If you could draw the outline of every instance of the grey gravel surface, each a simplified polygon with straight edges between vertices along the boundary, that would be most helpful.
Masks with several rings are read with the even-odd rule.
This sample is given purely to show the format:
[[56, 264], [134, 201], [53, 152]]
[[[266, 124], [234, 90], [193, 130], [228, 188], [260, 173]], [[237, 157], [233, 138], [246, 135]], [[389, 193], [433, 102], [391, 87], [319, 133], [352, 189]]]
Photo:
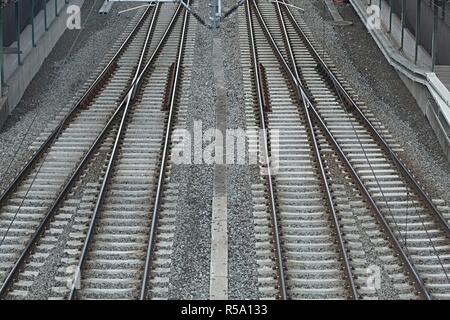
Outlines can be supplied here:
[[[214, 175], [214, 166], [203, 164], [201, 165], [175, 166], [170, 177], [180, 183], [178, 212], [182, 212], [178, 219], [177, 233], [175, 236], [173, 266], [171, 281], [171, 298], [209, 298], [209, 285], [211, 221]], [[228, 165], [227, 191], [228, 195], [228, 233], [229, 249], [228, 253], [229, 299], [245, 299], [257, 297], [256, 282], [256, 262], [254, 258], [251, 189], [252, 179], [258, 179], [256, 169], [246, 165]], [[214, 32], [198, 25], [196, 39], [194, 64], [192, 72], [190, 104], [187, 115], [187, 129], [192, 130], [195, 121], [201, 121], [204, 131], [215, 127], [216, 89], [212, 64], [213, 40]], [[233, 14], [225, 21], [218, 32], [222, 42], [225, 78], [225, 84], [227, 92], [227, 128], [246, 130], [245, 119], [239, 45], [237, 15]], [[205, 0], [197, 3], [198, 13], [203, 17], [208, 17], [208, 7]], [[235, 1], [224, 1], [223, 6], [227, 8], [235, 4]]]
[[198, 165], [188, 165], [186, 166], [177, 166], [172, 170], [171, 177], [171, 181], [179, 183], [177, 227], [173, 245], [174, 250], [172, 258], [172, 271], [169, 290], [169, 295], [170, 299], [209, 299], [210, 244], [212, 200], [213, 194], [213, 179], [214, 171], [212, 166]]
[[[172, 271], [169, 296], [173, 299], [209, 299], [209, 287], [211, 219], [213, 192], [214, 166], [203, 164], [191, 165], [174, 165], [171, 174], [171, 181], [179, 183], [177, 229], [173, 245], [174, 249], [172, 260]], [[203, 26], [197, 23], [193, 65], [191, 79], [191, 89], [186, 117], [186, 128], [192, 132], [194, 126], [194, 122], [201, 121], [203, 132], [214, 127], [215, 111], [214, 101], [215, 97], [213, 73], [211, 68], [212, 62], [212, 33]], [[194, 7], [201, 17], [208, 17], [208, 3], [204, 0], [195, 3]]]
[[402, 159], [418, 178], [433, 198], [441, 198], [450, 203], [450, 165], [441, 150], [435, 134], [421, 110], [408, 90], [404, 85], [395, 70], [390, 66], [353, 9], [350, 5], [339, 6], [339, 11], [345, 20], [353, 21], [353, 26], [338, 26], [334, 24], [322, 0], [291, 0], [292, 3], [306, 9], [305, 13], [300, 15], [308, 25], [317, 39], [323, 46], [360, 99], [365, 102], [375, 115], [397, 140], [404, 150], [401, 154]]
[[[251, 184], [259, 179], [259, 171], [257, 165], [228, 165], [228, 221], [229, 243], [229, 299], [246, 299], [257, 298], [257, 269], [254, 246]], [[224, 50], [224, 59], [225, 81], [227, 92], [228, 122], [227, 127], [231, 129], [241, 129], [246, 130], [244, 95], [242, 79], [242, 72], [240, 62], [240, 54], [239, 35], [238, 30], [239, 24], [237, 10], [235, 13], [228, 17], [221, 26], [220, 33]], [[236, 3], [232, 0], [223, 1], [224, 8], [229, 8]]]
[[[102, 61], [105, 55], [125, 28], [131, 17], [135, 15], [137, 11], [133, 11], [118, 15], [118, 11], [133, 5], [131, 4], [115, 4], [108, 15], [102, 15], [96, 14], [104, 1], [97, 0], [93, 1], [86, 1], [82, 8], [81, 17], [83, 26], [82, 30], [67, 30], [60, 39], [27, 89], [21, 101], [0, 130], [0, 193], [32, 155], [28, 147], [49, 124], [53, 126], [57, 124], [52, 122], [59, 110], [67, 105], [68, 101], [73, 100], [85, 83]], [[13, 160], [10, 170], [7, 168]]]

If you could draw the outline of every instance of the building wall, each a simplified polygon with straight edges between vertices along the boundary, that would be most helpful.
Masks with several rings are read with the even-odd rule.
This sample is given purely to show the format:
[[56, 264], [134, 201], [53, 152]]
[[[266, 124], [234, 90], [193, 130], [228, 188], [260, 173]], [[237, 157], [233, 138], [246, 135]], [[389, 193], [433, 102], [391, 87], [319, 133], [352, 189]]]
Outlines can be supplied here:
[[[17, 36], [15, 10], [15, 2], [8, 2], [2, 10], [3, 24], [3, 36], [4, 46], [7, 47], [16, 41]], [[19, 11], [20, 31], [23, 31], [27, 25], [31, 22], [31, 0], [19, 0]], [[34, 0], [34, 14], [37, 15], [39, 11], [43, 9], [44, 3], [52, 0]]]
[[[66, 29], [66, 23], [68, 16], [66, 12], [67, 6], [72, 4], [81, 7], [85, 0], [71, 0], [67, 2], [64, 0], [50, 0], [47, 3], [47, 23], [48, 29], [45, 31], [45, 16], [43, 10], [40, 10], [35, 19], [35, 36], [36, 46], [32, 47], [32, 29], [30, 25], [26, 25], [21, 34], [20, 40], [22, 53], [19, 65], [18, 54], [5, 54], [3, 57], [3, 72], [5, 85], [0, 92], [0, 127], [19, 102], [29, 84], [35, 75], [39, 70], [42, 64]], [[56, 1], [59, 15], [55, 16], [55, 5]], [[8, 49], [13, 49], [17, 45], [13, 42]], [[12, 32], [9, 26], [8, 34]], [[25, 2], [30, 0], [21, 0]]]
[[[441, 7], [440, 6], [438, 12], [437, 57], [437, 65], [450, 65], [450, 1], [446, 0], [445, 12], [444, 15]], [[432, 39], [433, 21], [434, 14], [433, 11], [432, 1], [428, 0], [422, 0], [421, 9], [421, 23], [419, 39], [422, 46], [426, 49], [429, 54], [431, 54]], [[417, 0], [406, 0], [406, 27], [416, 36], [416, 24]], [[393, 5], [394, 13], [400, 17], [401, 15], [401, 0], [393, 0]], [[442, 0], [437, 3], [441, 4]]]

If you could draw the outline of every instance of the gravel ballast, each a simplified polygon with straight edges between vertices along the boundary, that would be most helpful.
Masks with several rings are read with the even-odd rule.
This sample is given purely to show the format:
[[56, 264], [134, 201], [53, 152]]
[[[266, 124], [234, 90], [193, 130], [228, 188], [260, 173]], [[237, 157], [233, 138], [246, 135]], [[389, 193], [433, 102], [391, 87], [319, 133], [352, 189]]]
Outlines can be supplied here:
[[[209, 299], [209, 282], [211, 235], [211, 219], [213, 192], [214, 165], [209, 165], [204, 164], [174, 165], [171, 174], [171, 181], [179, 183], [177, 230], [173, 244], [174, 250], [172, 261], [171, 281], [169, 295], [171, 299]], [[191, 89], [186, 117], [186, 129], [193, 133], [194, 123], [202, 127], [203, 132], [215, 126], [215, 102], [214, 82], [212, 66], [212, 33], [206, 28], [198, 23], [197, 27], [193, 29], [196, 34], [194, 55], [191, 79]], [[204, 0], [194, 3], [194, 10], [202, 17], [208, 17], [208, 7]]]
[[[228, 222], [229, 244], [229, 299], [254, 299], [258, 298], [257, 285], [257, 269], [254, 244], [253, 207], [251, 189], [251, 184], [260, 182], [259, 169], [257, 165], [244, 165], [234, 164], [228, 166]], [[228, 122], [227, 127], [231, 129], [239, 129], [246, 130], [246, 121], [244, 95], [244, 91], [242, 79], [242, 71], [240, 62], [240, 52], [239, 37], [247, 36], [239, 33], [239, 16], [237, 10], [221, 24], [220, 33], [224, 50], [224, 58], [225, 80], [227, 91]], [[232, 0], [228, 0], [223, 3], [224, 8], [231, 8], [236, 2]]]

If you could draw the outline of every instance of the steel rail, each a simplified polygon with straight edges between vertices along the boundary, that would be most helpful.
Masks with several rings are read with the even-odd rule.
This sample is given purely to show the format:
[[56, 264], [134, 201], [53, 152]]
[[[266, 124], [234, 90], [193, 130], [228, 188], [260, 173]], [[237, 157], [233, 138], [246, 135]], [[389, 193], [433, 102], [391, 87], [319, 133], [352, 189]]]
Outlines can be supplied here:
[[[136, 70], [134, 77], [133, 76], [132, 84], [136, 82], [139, 77], [144, 60], [146, 55], [149, 48], [148, 46], [151, 38], [153, 34], [155, 27], [155, 23], [161, 7], [161, 3], [158, 2], [155, 7], [154, 13], [151, 20], [148, 32], [147, 33], [145, 41]], [[132, 90], [132, 97], [134, 100], [134, 96], [136, 91], [137, 86], [133, 86], [134, 90]], [[157, 51], [156, 48], [150, 60], [152, 60], [154, 55]]]
[[[338, 248], [340, 253], [344, 270], [348, 284], [351, 298], [357, 300], [359, 297], [353, 275], [343, 237], [343, 232], [340, 225], [335, 204], [333, 198], [328, 182], [327, 176], [325, 172], [325, 168], [318, 143], [315, 134], [314, 127], [312, 123], [309, 111], [305, 99], [297, 92], [296, 97], [302, 97], [301, 104], [302, 102], [303, 109], [308, 126], [308, 130], [314, 151], [315, 159], [319, 165], [320, 177], [325, 190], [326, 200], [332, 216], [332, 220], [336, 235], [338, 244]], [[284, 18], [282, 14], [279, 2], [277, 0], [274, 5], [276, 6], [277, 12], [285, 43], [294, 74], [297, 79], [301, 79], [299, 72], [290, 42], [290, 38], [286, 29]], [[295, 90], [298, 91], [298, 87], [295, 87]]]
[[403, 175], [417, 193], [425, 205], [432, 213], [434, 217], [441, 226], [448, 237], [450, 237], [450, 226], [447, 220], [437, 208], [429, 196], [419, 184], [415, 177], [411, 173], [396, 153], [388, 144], [378, 131], [364, 114], [357, 104], [333, 73], [322, 58], [304, 32], [298, 24], [290, 9], [284, 6], [284, 10], [287, 12], [288, 16], [297, 32], [303, 40], [307, 47], [322, 69], [323, 73], [332, 84], [346, 106], [350, 108], [369, 130], [385, 152], [393, 161], [400, 170]]
[[89, 87], [83, 95], [75, 104], [50, 135], [41, 145], [24, 167], [21, 170], [7, 187], [0, 197], [0, 207], [9, 195], [14, 192], [15, 189], [20, 182], [24, 180], [26, 174], [28, 173], [38, 160], [48, 149], [52, 144], [52, 142], [56, 140], [64, 128], [81, 108], [92, 99], [110, 73], [114, 70], [118, 58], [125, 50], [147, 17], [151, 10], [150, 6], [143, 14], [136, 25], [106, 66]]
[[[85, 154], [75, 170], [65, 184], [40, 223], [13, 266], [3, 281], [0, 288], [0, 299], [6, 296], [12, 284], [35, 247], [38, 241], [42, 236], [56, 213], [57, 209], [67, 194], [74, 184], [76, 180], [82, 172], [89, 160], [97, 149], [98, 145], [109, 131], [126, 102], [126, 98], [124, 98], [107, 123], [91, 145], [89, 149]], [[120, 49], [116, 52], [115, 57], [117, 57], [121, 50], [127, 42], [127, 39], [122, 45]], [[157, 13], [157, 8], [155, 8], [152, 20], [153, 21]], [[110, 61], [111, 65], [116, 63], [114, 58]], [[146, 45], [144, 45], [142, 53], [145, 52]], [[149, 15], [145, 14], [142, 18], [145, 18]], [[150, 34], [150, 32], [148, 32], [147, 38]], [[131, 32], [129, 36], [130, 38], [132, 33]], [[128, 90], [130, 93], [131, 87]]]
[[[179, 5], [153, 53], [140, 73], [139, 72], [139, 67], [136, 72], [140, 74], [135, 76], [135, 82], [127, 93], [126, 98], [125, 107], [110, 157], [108, 164], [97, 199], [83, 246], [70, 290], [68, 297], [69, 300], [73, 300], [77, 298], [77, 285], [81, 277], [81, 271], [83, 268], [87, 258], [88, 252], [100, 211], [101, 206], [103, 201], [117, 154], [118, 148], [129, 112], [131, 106], [136, 92], [139, 90], [142, 84], [143, 75], [145, 75], [156, 58], [168, 37], [180, 10], [181, 6]], [[154, 30], [155, 20], [152, 20], [149, 30], [149, 34]], [[140, 59], [139, 66], [142, 64], [144, 57], [146, 48], [144, 48]]]
[[108, 181], [112, 166], [112, 161], [115, 157], [117, 149], [118, 144], [120, 139], [124, 124], [125, 120], [127, 117], [130, 105], [132, 93], [131, 94], [131, 90], [127, 95], [125, 106], [120, 125], [114, 144], [112, 152], [104, 178], [94, 210], [89, 227], [86, 238], [84, 242], [79, 261], [78, 265], [75, 271], [75, 276], [72, 282], [68, 298], [70, 300], [76, 299], [77, 284], [80, 278], [81, 268], [83, 268], [87, 255], [90, 243], [96, 223], [100, 205], [103, 199], [106, 188], [106, 182]]
[[[344, 152], [328, 128], [313, 104], [311, 102], [306, 93], [306, 90], [301, 80], [294, 75], [288, 64], [279, 49], [276, 43], [266, 25], [263, 18], [259, 13], [260, 22], [266, 31], [265, 34], [272, 48], [282, 67], [291, 81], [294, 87], [298, 87], [297, 91], [302, 95], [301, 100], [305, 101], [312, 114], [328, 137], [341, 159], [351, 173], [358, 187], [367, 200], [370, 206], [375, 213], [375, 217], [380, 223], [393, 244], [395, 249], [407, 270], [412, 282], [418, 291], [425, 299], [430, 300], [431, 296], [428, 291], [414, 266], [409, 259], [401, 244], [399, 242], [394, 233], [367, 189]], [[259, 11], [254, 0], [252, 0], [254, 6], [257, 12]]]
[[260, 69], [256, 49], [256, 45], [254, 41], [253, 26], [253, 22], [251, 14], [251, 9], [249, 1], [246, 1], [247, 22], [248, 26], [250, 46], [252, 58], [255, 82], [256, 86], [257, 100], [260, 122], [260, 129], [262, 130], [265, 161], [267, 167], [266, 178], [269, 196], [269, 208], [272, 220], [272, 230], [274, 235], [275, 249], [275, 256], [279, 275], [278, 276], [279, 287], [280, 295], [282, 300], [287, 300], [288, 296], [287, 291], [285, 271], [284, 260], [282, 256], [282, 252], [280, 232], [277, 214], [277, 209], [274, 191], [274, 185], [271, 171], [266, 123], [265, 122], [264, 103], [262, 91], [262, 84], [260, 76]]
[[[152, 259], [154, 250], [153, 246], [155, 241], [159, 210], [160, 210], [163, 185], [167, 162], [167, 158], [171, 140], [171, 135], [174, 121], [175, 107], [177, 97], [178, 87], [181, 71], [181, 66], [184, 50], [184, 45], [188, 21], [189, 13], [186, 9], [184, 15], [177, 57], [176, 67], [174, 72], [173, 85], [171, 92], [171, 98], [169, 108], [169, 112], [166, 127], [165, 137], [162, 154], [161, 162], [153, 207], [150, 230], [147, 245], [147, 249], [143, 275], [141, 285], [139, 300], [145, 300], [146, 298], [147, 290]], [[187, 0], [187, 5], [190, 6], [190, 0]]]

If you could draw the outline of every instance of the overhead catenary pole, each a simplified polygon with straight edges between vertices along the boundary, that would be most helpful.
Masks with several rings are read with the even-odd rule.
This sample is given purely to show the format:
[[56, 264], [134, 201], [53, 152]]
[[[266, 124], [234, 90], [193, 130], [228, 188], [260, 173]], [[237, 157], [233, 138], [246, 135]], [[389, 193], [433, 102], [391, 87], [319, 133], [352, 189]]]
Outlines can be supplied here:
[[2, 87], [4, 84], [4, 79], [3, 60], [3, 26], [2, 5], [0, 2], [0, 98], [2, 95]]
[[211, 0], [210, 7], [210, 19], [212, 28], [214, 29], [218, 28], [221, 12], [221, 0]]
[[47, 13], [47, 0], [43, 0], [44, 4], [43, 8], [44, 12], [44, 23], [45, 31], [49, 30], [48, 29]]
[[18, 64], [20, 65], [22, 64], [21, 59], [21, 55], [20, 50], [21, 52], [20, 41], [20, 14], [19, 1], [15, 2], [15, 15], [16, 33], [17, 48], [17, 52]]
[[432, 42], [432, 71], [436, 70], [435, 69], [437, 58], [437, 41], [438, 21], [438, 8], [436, 0], [432, 0], [433, 10], [433, 21]]
[[35, 0], [31, 0], [31, 26], [32, 32], [32, 46], [35, 47], [36, 47], [35, 36], [35, 20], [34, 22], [35, 16], [35, 10], [34, 12], [35, 6]]
[[404, 47], [404, 37], [406, 22], [406, 0], [402, 0], [401, 9], [401, 40], [400, 49], [402, 50]]
[[416, 32], [415, 39], [415, 64], [417, 64], [418, 60], [418, 50], [420, 41], [420, 37], [421, 17], [421, 0], [416, 0], [417, 4], [416, 5], [416, 27], [415, 34]]
[[393, 1], [391, 0], [389, 0], [389, 7], [390, 5], [389, 12], [389, 28], [388, 33], [391, 33], [392, 29], [392, 25], [393, 11]]

